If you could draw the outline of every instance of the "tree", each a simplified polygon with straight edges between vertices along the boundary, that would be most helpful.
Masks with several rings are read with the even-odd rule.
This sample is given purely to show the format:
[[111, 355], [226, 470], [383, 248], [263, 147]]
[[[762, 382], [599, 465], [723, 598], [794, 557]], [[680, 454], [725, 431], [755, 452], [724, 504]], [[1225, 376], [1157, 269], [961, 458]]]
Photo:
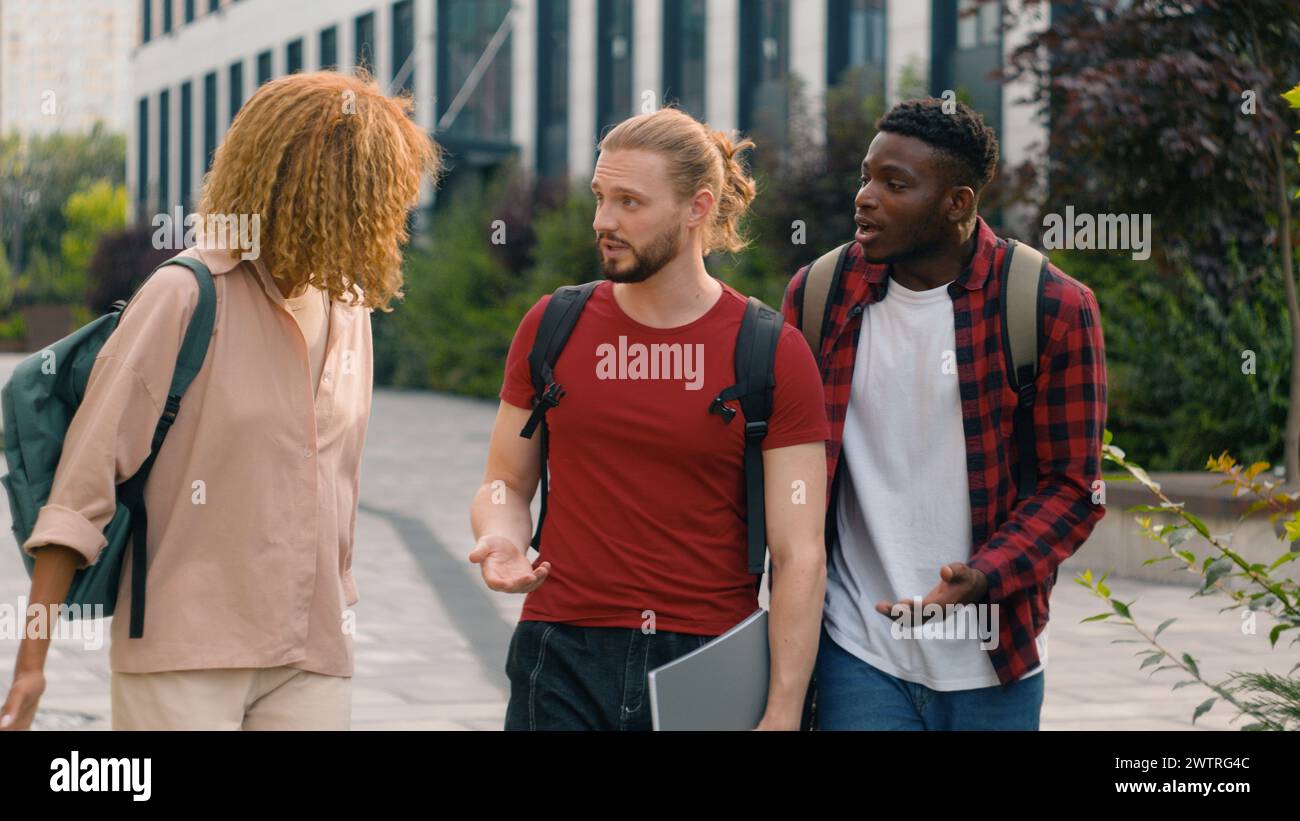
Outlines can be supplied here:
[[118, 185], [125, 182], [126, 147], [124, 136], [107, 132], [98, 126], [84, 134], [55, 134], [30, 138], [14, 134], [0, 138], [0, 243], [8, 249], [10, 266], [15, 275], [23, 273], [34, 257], [43, 256], [48, 261], [61, 257], [61, 240], [67, 226], [63, 208], [70, 196], [102, 178]]
[[[1281, 95], [1300, 75], [1300, 19], [1291, 0], [1253, 0], [1249, 4], [1216, 0], [1099, 0], [1052, 9], [1052, 26], [1032, 36], [1010, 56], [1003, 79], [1030, 79], [1033, 90], [1028, 98], [1048, 124], [1046, 199], [1041, 210], [1059, 213], [1067, 203], [1082, 213], [1149, 213], [1161, 241], [1152, 248], [1157, 269], [1168, 276], [1190, 266], [1214, 297], [1223, 298], [1232, 281], [1229, 248], [1234, 241], [1241, 260], [1251, 270], [1282, 268], [1291, 330], [1290, 400], [1283, 446], [1288, 481], [1300, 481], [1300, 307], [1296, 295], [1290, 198], [1299, 176], [1283, 151], [1290, 137]], [[1024, 14], [1043, 14], [1046, 2], [1026, 0], [1022, 8], [1007, 13], [1003, 23], [1015, 25]]]

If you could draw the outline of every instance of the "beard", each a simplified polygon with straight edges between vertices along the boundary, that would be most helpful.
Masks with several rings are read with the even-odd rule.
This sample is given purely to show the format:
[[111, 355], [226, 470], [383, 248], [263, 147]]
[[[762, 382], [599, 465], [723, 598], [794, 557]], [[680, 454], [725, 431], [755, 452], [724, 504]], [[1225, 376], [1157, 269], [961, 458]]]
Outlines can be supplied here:
[[[603, 257], [601, 275], [615, 283], [636, 283], [645, 281], [658, 272], [679, 253], [681, 242], [677, 227], [671, 227], [650, 241], [644, 249], [639, 250], [630, 244], [625, 243], [628, 255], [632, 258], [632, 265], [625, 270], [618, 270], [619, 259], [610, 257]], [[598, 237], [597, 242], [610, 238], [606, 236]]]
[[943, 247], [945, 240], [945, 222], [939, 214], [936, 203], [936, 209], [929, 212], [926, 219], [911, 232], [912, 240], [908, 246], [884, 251], [869, 249], [863, 245], [864, 258], [871, 264], [887, 264], [891, 265], [925, 258], [931, 256]]

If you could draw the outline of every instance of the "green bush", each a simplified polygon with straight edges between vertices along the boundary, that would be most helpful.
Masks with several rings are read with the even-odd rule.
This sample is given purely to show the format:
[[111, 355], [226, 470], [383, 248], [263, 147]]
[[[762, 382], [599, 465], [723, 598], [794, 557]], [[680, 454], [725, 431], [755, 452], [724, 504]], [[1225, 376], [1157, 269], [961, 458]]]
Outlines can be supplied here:
[[[1162, 278], [1149, 261], [1135, 261], [1125, 256], [1083, 252], [1053, 251], [1053, 264], [1091, 287], [1097, 295], [1104, 332], [1109, 385], [1108, 426], [1142, 464], [1157, 470], [1199, 470], [1209, 455], [1231, 450], [1248, 463], [1280, 460], [1288, 399], [1290, 362], [1290, 337], [1283, 285], [1275, 270], [1247, 274], [1233, 253], [1229, 262], [1235, 278], [1226, 305], [1210, 296], [1199, 278], [1186, 269], [1173, 280]], [[1254, 373], [1245, 372], [1252, 361]]]

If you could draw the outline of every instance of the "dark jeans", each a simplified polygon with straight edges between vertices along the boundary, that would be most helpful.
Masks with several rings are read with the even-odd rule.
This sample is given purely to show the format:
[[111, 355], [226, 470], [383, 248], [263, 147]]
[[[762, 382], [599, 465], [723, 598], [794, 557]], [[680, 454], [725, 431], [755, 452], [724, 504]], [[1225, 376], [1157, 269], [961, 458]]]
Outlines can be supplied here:
[[511, 684], [505, 723], [505, 730], [652, 730], [647, 672], [702, 646], [714, 637], [670, 632], [643, 633], [640, 628], [585, 627], [538, 621], [520, 621], [510, 642], [505, 670]]

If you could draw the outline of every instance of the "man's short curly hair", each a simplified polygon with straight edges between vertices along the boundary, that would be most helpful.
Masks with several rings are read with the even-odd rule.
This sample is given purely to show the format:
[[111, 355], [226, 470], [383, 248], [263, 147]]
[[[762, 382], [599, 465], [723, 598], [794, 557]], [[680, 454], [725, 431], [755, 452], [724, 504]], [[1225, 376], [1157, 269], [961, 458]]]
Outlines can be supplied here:
[[926, 98], [900, 102], [888, 110], [876, 123], [877, 130], [916, 138], [932, 146], [941, 156], [950, 173], [950, 179], [956, 184], [971, 187], [978, 195], [994, 176], [999, 156], [999, 147], [996, 135], [979, 114], [964, 104], [954, 101], [955, 109], [951, 114], [943, 111], [944, 99]]

